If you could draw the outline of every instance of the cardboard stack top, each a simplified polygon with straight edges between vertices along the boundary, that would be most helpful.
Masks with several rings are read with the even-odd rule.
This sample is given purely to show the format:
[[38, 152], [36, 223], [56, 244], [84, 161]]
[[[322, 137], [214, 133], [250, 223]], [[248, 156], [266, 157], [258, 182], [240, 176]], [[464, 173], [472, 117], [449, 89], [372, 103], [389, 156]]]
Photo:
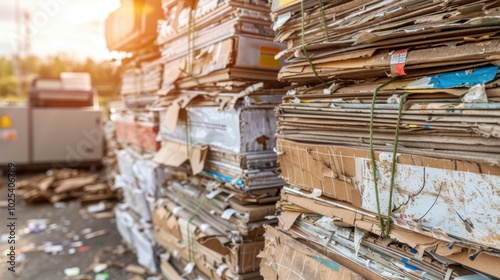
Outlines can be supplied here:
[[[309, 1], [277, 0], [272, 3], [273, 28], [278, 32], [274, 40], [287, 44], [287, 49], [279, 54], [289, 63], [280, 70], [278, 79], [294, 84], [277, 109], [277, 151], [283, 177], [289, 186], [284, 188], [278, 207], [280, 214], [279, 232], [267, 236], [271, 242], [278, 235], [292, 236], [320, 252], [322, 257], [367, 279], [451, 279], [476, 273], [496, 277], [500, 276], [494, 264], [500, 261], [500, 245], [497, 232], [500, 222], [499, 202], [500, 168], [500, 145], [498, 120], [500, 115], [498, 66], [500, 59], [500, 3], [493, 1]], [[273, 254], [264, 254], [262, 272], [275, 278], [286, 277], [288, 272], [272, 264]]]
[[214, 0], [204, 1], [184, 1], [180, 2], [167, 0], [162, 3], [167, 18], [159, 23], [159, 31], [158, 42], [160, 46], [164, 68], [162, 88], [159, 93], [165, 95], [178, 95], [178, 90], [195, 89], [210, 92], [214, 95], [214, 91], [236, 94], [257, 83], [265, 83], [257, 92], [264, 92], [268, 89], [280, 88], [280, 84], [275, 80], [282, 61], [273, 59], [285, 46], [273, 42], [274, 31], [270, 28], [271, 22], [267, 1], [218, 1]]
[[[499, 111], [498, 62], [500, 51], [498, 28], [500, 18], [498, 3], [483, 1], [337, 1], [324, 4], [323, 9], [306, 0], [302, 10], [299, 2], [281, 6], [276, 0], [274, 9], [276, 40], [288, 43], [288, 49], [283, 54], [291, 64], [280, 69], [279, 79], [296, 83], [298, 88], [290, 92], [280, 108], [280, 133], [289, 139], [300, 141], [307, 140], [322, 143], [368, 147], [367, 139], [371, 138], [378, 149], [386, 149], [393, 138], [401, 96], [406, 93], [399, 133], [401, 148], [410, 153], [432, 154], [436, 157], [478, 161], [496, 165], [500, 164], [497, 117]], [[374, 119], [372, 137], [367, 131], [372, 114]], [[324, 12], [325, 20], [315, 20]]]

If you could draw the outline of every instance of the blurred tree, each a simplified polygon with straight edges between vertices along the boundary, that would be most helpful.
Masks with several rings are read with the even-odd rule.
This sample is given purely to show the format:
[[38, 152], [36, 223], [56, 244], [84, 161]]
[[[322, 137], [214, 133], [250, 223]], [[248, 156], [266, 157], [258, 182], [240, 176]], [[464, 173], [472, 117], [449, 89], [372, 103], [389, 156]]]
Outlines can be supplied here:
[[[120, 81], [120, 73], [114, 69], [113, 65], [109, 62], [99, 62], [89, 58], [82, 61], [76, 60], [68, 55], [64, 54], [60, 54], [52, 56], [41, 58], [33, 55], [23, 58], [20, 66], [24, 73], [29, 73], [30, 75], [24, 77], [25, 83], [30, 83], [26, 77], [31, 78], [35, 76], [50, 78], [58, 78], [61, 72], [87, 72], [91, 75], [93, 86], [98, 88], [99, 96], [111, 96], [116, 94], [116, 88]], [[17, 80], [14, 73], [12, 58], [0, 57], [0, 97], [5, 97], [11, 95], [16, 95], [16, 84]], [[26, 84], [24, 88], [30, 87]], [[26, 96], [26, 92], [22, 95]]]

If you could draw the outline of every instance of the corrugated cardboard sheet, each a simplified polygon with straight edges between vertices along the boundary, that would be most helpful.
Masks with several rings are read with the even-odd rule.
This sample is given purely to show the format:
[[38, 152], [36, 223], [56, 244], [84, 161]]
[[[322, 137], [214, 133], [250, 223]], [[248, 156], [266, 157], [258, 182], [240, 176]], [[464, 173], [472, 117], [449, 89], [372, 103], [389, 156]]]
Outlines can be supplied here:
[[[279, 228], [292, 237], [369, 279], [462, 279], [467, 276], [483, 278], [482, 274], [492, 277], [500, 277], [495, 264], [500, 262], [500, 240], [497, 232], [499, 227], [500, 145], [498, 130], [500, 111], [499, 71], [500, 45], [499, 37], [500, 3], [494, 1], [426, 0], [399, 0], [312, 1], [275, 0], [272, 4], [273, 28], [276, 32], [275, 41], [287, 43], [287, 49], [278, 55], [289, 63], [280, 70], [278, 79], [294, 84], [276, 110], [278, 119], [276, 150], [284, 179], [289, 186], [284, 187], [278, 204]], [[267, 266], [262, 271], [273, 277], [286, 278], [291, 273]]]
[[[393, 217], [402, 221], [417, 222], [423, 227], [438, 228], [452, 236], [496, 248], [500, 247], [500, 240], [496, 237], [500, 199], [498, 192], [500, 185], [500, 168], [454, 160], [441, 160], [433, 158], [403, 154], [398, 154], [395, 180], [395, 191], [393, 197]], [[291, 185], [310, 191], [314, 189], [320, 190], [323, 195], [352, 203], [353, 206], [377, 213], [376, 203], [371, 168], [370, 154], [368, 150], [356, 149], [336, 146], [301, 144], [279, 139], [277, 148], [284, 178]], [[380, 152], [376, 153], [380, 205], [382, 205], [382, 214], [387, 215], [387, 210], [391, 172], [391, 153]], [[480, 194], [488, 194], [487, 198]], [[468, 226], [470, 222], [474, 226]]]
[[266, 242], [264, 251], [258, 256], [262, 258], [261, 273], [265, 279], [320, 279], [359, 280], [363, 279], [361, 276], [349, 270], [341, 265], [311, 248], [303, 244], [284, 233], [271, 227], [266, 227]]
[[[494, 264], [498, 262], [498, 257], [494, 250], [484, 250], [482, 246], [466, 241], [456, 239], [435, 228], [432, 229], [424, 228], [417, 223], [406, 222], [401, 224], [396, 221], [392, 225], [389, 237], [396, 241], [409, 246], [409, 248], [413, 249], [411, 253], [416, 256], [421, 256], [415, 259], [418, 260], [427, 252], [432, 255], [433, 262], [438, 262], [443, 264], [456, 263], [496, 277], [500, 275]], [[304, 193], [289, 188], [285, 188], [282, 194], [282, 209], [286, 209], [290, 208], [303, 213], [317, 213], [332, 218], [334, 222], [342, 226], [355, 227], [361, 230], [367, 231], [376, 234], [378, 238], [382, 235], [376, 214], [352, 207], [352, 205], [319, 197], [311, 198], [308, 193]], [[298, 216], [292, 216], [292, 218], [287, 220], [282, 226], [286, 229], [291, 227]], [[460, 271], [458, 266], [457, 270]]]

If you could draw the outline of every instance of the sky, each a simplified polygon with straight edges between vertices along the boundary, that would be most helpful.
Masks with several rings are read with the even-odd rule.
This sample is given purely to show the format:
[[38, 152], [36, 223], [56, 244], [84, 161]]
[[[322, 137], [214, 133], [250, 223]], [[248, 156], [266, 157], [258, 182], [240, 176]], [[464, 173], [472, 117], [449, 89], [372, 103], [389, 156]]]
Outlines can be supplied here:
[[[18, 49], [15, 42], [19, 36], [16, 30], [15, 2], [18, 1], [22, 12], [28, 12], [31, 16], [30, 22], [31, 36], [31, 49], [30, 53], [43, 57], [63, 52], [71, 56], [82, 60], [88, 57], [97, 60], [107, 60], [114, 56], [107, 50], [104, 34], [104, 25], [107, 15], [120, 6], [120, 0], [4, 0], [0, 0], [0, 7], [0, 49], [0, 56], [12, 56]], [[26, 27], [23, 22], [23, 29]]]

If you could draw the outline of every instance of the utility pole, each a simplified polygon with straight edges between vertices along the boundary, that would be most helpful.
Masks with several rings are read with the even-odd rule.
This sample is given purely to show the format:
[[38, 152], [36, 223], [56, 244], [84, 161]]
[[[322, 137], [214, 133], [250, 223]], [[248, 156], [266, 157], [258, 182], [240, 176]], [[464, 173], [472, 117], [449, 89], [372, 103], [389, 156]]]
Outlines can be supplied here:
[[31, 51], [31, 39], [30, 18], [30, 14], [28, 10], [24, 10], [24, 21], [25, 33], [23, 39], [24, 37], [24, 53], [25, 61], [24, 66], [22, 70], [24, 75], [23, 76], [23, 92], [27, 92], [27, 91], [29, 87], [30, 80], [29, 79], [31, 73], [30, 64], [30, 59], [29, 59]]
[[14, 67], [14, 73], [16, 77], [17, 85], [17, 95], [19, 100], [22, 95], [22, 82], [21, 59], [22, 44], [21, 40], [22, 36], [21, 24], [20, 13], [19, 0], [15, 0], [15, 16], [16, 30], [17, 38], [16, 45], [12, 47], [15, 48], [14, 53], [13, 65]]
[[25, 57], [29, 57], [31, 48], [31, 38], [30, 19], [30, 14], [28, 10], [25, 10], [24, 13], [24, 17], [25, 33], [24, 40], [25, 38], [24, 47], [24, 53]]

